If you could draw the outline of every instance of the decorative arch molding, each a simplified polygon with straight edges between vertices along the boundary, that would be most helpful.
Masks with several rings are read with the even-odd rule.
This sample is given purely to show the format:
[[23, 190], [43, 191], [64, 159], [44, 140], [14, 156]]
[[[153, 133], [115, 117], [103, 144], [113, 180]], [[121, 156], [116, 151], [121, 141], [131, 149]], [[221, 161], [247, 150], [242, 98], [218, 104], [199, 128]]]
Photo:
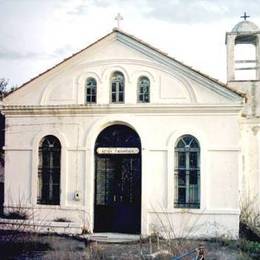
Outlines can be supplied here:
[[[196, 95], [189, 80], [176, 71], [169, 70], [168, 66], [162, 65], [159, 67], [155, 64], [151, 62], [143, 60], [129, 59], [113, 59], [109, 60], [105, 60], [92, 62], [87, 64], [89, 66], [105, 65], [104, 66], [108, 65], [108, 67], [103, 70], [100, 77], [102, 81], [103, 82], [108, 79], [109, 79], [111, 74], [115, 71], [121, 71], [124, 75], [127, 81], [127, 83], [131, 83], [133, 81], [135, 82], [137, 79], [139, 75], [140, 77], [142, 73], [154, 82], [156, 81], [156, 77], [150, 71], [146, 70], [137, 70], [132, 73], [130, 76], [125, 67], [129, 64], [134, 64], [139, 66], [143, 66], [163, 72], [175, 78], [181, 82], [185, 88], [188, 94], [190, 99], [192, 103], [197, 103], [197, 100]], [[118, 62], [125, 65], [124, 67], [122, 66], [117, 66]], [[115, 63], [115, 65], [111, 65], [111, 63]]]
[[195, 137], [198, 141], [202, 150], [203, 146], [205, 150], [206, 144], [206, 137], [204, 132], [195, 130], [190, 128], [182, 128], [180, 129], [175, 131], [171, 133], [167, 141], [167, 150], [170, 150], [173, 146], [173, 150], [179, 138], [180, 137], [184, 135], [191, 135]]
[[57, 77], [56, 79], [52, 79], [49, 84], [47, 84], [42, 92], [40, 100], [40, 105], [49, 105], [48, 102], [49, 101], [61, 101], [63, 100], [70, 101], [70, 102], [76, 99], [77, 98], [76, 85], [74, 84], [74, 80], [72, 83], [72, 93], [70, 98], [62, 99], [52, 99], [51, 96], [52, 91], [58, 86], [54, 83], [60, 82], [57, 80], [62, 80], [64, 75], [62, 73], [61, 76]]
[[184, 87], [188, 95], [191, 102], [192, 103], [197, 103], [197, 100], [196, 95], [189, 80], [182, 76], [181, 74], [166, 70], [160, 70], [167, 74], [173, 78], [174, 78], [181, 82], [183, 87]]
[[145, 136], [142, 132], [141, 128], [136, 121], [136, 120], [133, 116], [117, 115], [110, 115], [98, 120], [87, 132], [85, 136], [85, 146], [88, 150], [92, 151], [94, 148], [96, 139], [100, 132], [106, 128], [107, 127], [116, 124], [120, 124], [125, 125], [136, 131], [139, 136], [141, 140], [142, 147], [146, 147], [147, 144]]
[[53, 87], [51, 83], [50, 81], [50, 83], [46, 85], [42, 92], [41, 96], [40, 105], [45, 105], [47, 104], [47, 100], [50, 95], [51, 91], [52, 91]]
[[102, 81], [108, 81], [108, 83], [111, 76], [113, 73], [113, 72], [117, 71], [121, 72], [124, 76], [124, 79], [125, 77], [127, 83], [131, 83], [131, 81], [130, 76], [128, 72], [125, 68], [126, 67], [120, 66], [116, 66], [117, 65], [113, 66], [109, 66], [104, 69], [101, 73], [101, 77]]
[[184, 135], [190, 135], [196, 138], [199, 144], [200, 148], [200, 170], [201, 188], [200, 192], [201, 194], [200, 199], [201, 197], [200, 204], [200, 209], [187, 209], [190, 211], [203, 212], [207, 207], [207, 187], [209, 187], [208, 183], [207, 168], [207, 159], [208, 155], [207, 153], [208, 149], [207, 140], [206, 134], [202, 131], [194, 130], [190, 128], [181, 128], [171, 133], [168, 139], [167, 144], [167, 165], [168, 171], [167, 175], [168, 183], [168, 188], [167, 186], [168, 192], [167, 191], [168, 197], [167, 196], [168, 201], [168, 210], [179, 211], [182, 209], [174, 209], [174, 181], [172, 177], [175, 167], [175, 147], [179, 138]]
[[[95, 174], [94, 176], [95, 170], [95, 154], [94, 152], [96, 140], [98, 136], [101, 132], [103, 130], [109, 126], [117, 124], [121, 124], [129, 127], [135, 131], [140, 137], [142, 150], [147, 146], [147, 141], [141, 127], [141, 122], [140, 125], [134, 116], [124, 115], [110, 115], [99, 119], [92, 125], [86, 133], [85, 138], [86, 157], [87, 157], [85, 164], [86, 172], [87, 177], [85, 183], [86, 190], [88, 190], [88, 194], [91, 194], [86, 201], [86, 207], [90, 213], [90, 224], [93, 230], [94, 224], [94, 203], [93, 205], [94, 197], [94, 190], [95, 192], [94, 184]], [[87, 194], [85, 191], [85, 197]]]
[[99, 74], [93, 71], [84, 71], [79, 74], [77, 74], [75, 78], [74, 83], [76, 85], [84, 84], [87, 78], [92, 77], [96, 79], [97, 81], [97, 83], [101, 84], [102, 82], [102, 80]]
[[[66, 191], [67, 173], [67, 152], [68, 142], [64, 134], [59, 131], [55, 129], [51, 129], [49, 130], [45, 130], [38, 132], [38, 134], [33, 138], [32, 143], [32, 155], [31, 188], [31, 204], [34, 206], [41, 208], [44, 205], [38, 205], [37, 202], [37, 189], [38, 187], [37, 183], [38, 165], [39, 161], [38, 152], [40, 142], [44, 137], [48, 135], [52, 135], [59, 139], [59, 140], [61, 144], [61, 158], [60, 171], [61, 175], [60, 184], [60, 188], [62, 192], [60, 196], [60, 205], [61, 207], [65, 206], [65, 195]], [[48, 207], [58, 207], [56, 206], [52, 206], [48, 205]]]
[[150, 81], [154, 82], [156, 81], [155, 77], [151, 72], [144, 70], [138, 70], [134, 71], [131, 75], [131, 77], [132, 81], [137, 82], [138, 79], [142, 76], [146, 76]]
[[34, 151], [38, 149], [40, 141], [42, 140], [42, 138], [48, 135], [52, 135], [58, 138], [61, 144], [62, 148], [67, 148], [68, 146], [68, 141], [65, 136], [64, 134], [59, 131], [55, 129], [51, 129], [47, 130], [43, 130], [39, 132], [38, 133], [33, 139], [32, 142], [32, 150]]

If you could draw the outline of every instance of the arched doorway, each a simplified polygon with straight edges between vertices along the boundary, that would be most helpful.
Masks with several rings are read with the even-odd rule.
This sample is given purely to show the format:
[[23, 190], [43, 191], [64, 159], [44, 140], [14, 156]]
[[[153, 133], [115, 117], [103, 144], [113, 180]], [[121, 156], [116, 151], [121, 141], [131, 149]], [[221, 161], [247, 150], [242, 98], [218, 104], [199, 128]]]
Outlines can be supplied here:
[[117, 124], [105, 128], [98, 136], [95, 145], [95, 195], [94, 218], [94, 232], [113, 232], [138, 234], [141, 230], [141, 142], [139, 136], [134, 130], [127, 126]]

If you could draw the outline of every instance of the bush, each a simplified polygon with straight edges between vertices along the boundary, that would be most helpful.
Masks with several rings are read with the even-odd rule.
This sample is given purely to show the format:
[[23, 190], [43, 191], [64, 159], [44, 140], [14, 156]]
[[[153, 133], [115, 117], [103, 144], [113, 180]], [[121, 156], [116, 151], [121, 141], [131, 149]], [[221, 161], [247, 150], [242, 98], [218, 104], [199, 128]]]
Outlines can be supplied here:
[[245, 239], [241, 239], [239, 244], [240, 250], [249, 254], [249, 256], [254, 258], [255, 259], [260, 259], [260, 243], [246, 240]]
[[17, 210], [13, 210], [15, 211], [12, 211], [8, 213], [3, 215], [4, 218], [11, 219], [20, 219], [24, 220], [28, 219], [28, 216], [26, 212], [21, 211]]
[[256, 203], [254, 202], [258, 200], [245, 200], [241, 205], [240, 224], [239, 229], [240, 237], [243, 238], [253, 241], [260, 242], [260, 212], [258, 208], [255, 204]]

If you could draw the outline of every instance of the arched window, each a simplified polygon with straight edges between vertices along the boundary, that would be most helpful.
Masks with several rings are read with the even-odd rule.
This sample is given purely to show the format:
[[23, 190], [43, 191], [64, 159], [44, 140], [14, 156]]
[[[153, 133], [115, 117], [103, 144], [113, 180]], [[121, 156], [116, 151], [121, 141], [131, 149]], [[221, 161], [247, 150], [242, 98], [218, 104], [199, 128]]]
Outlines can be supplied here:
[[175, 201], [174, 203], [176, 208], [200, 208], [200, 148], [197, 139], [190, 135], [185, 135], [180, 137], [175, 148]]
[[96, 103], [96, 91], [97, 83], [95, 79], [91, 77], [92, 78], [88, 78], [86, 82], [86, 103]]
[[111, 79], [111, 102], [114, 103], [123, 103], [124, 101], [124, 87], [125, 83], [124, 76], [122, 73], [117, 71], [118, 72], [114, 72]]
[[139, 78], [138, 83], [138, 101], [144, 103], [149, 103], [150, 101], [150, 80], [146, 77], [143, 76]]
[[38, 204], [42, 204], [59, 205], [60, 203], [60, 176], [61, 154], [61, 145], [59, 140], [55, 136], [49, 135], [43, 138], [40, 143], [39, 150], [39, 154], [38, 177], [38, 196], [37, 200]]

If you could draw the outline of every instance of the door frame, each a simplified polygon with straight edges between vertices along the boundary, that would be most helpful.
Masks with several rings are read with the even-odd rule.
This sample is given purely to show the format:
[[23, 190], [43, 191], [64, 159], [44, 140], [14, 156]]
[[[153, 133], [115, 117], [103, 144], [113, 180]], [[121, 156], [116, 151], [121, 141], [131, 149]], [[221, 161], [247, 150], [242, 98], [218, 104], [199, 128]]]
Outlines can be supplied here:
[[[93, 188], [92, 192], [93, 196], [93, 204], [92, 223], [92, 232], [95, 232], [95, 217], [96, 211], [95, 213], [96, 201], [96, 178], [97, 170], [96, 159], [98, 155], [96, 153], [96, 149], [97, 149], [96, 145], [97, 139], [101, 133], [109, 127], [120, 125], [124, 126], [130, 129], [134, 133], [136, 134], [139, 139], [139, 150], [140, 156], [139, 154], [140, 164], [140, 168], [139, 166], [140, 174], [140, 184], [139, 211], [138, 213], [139, 217], [139, 221], [138, 226], [139, 224], [138, 230], [139, 228], [138, 234], [142, 234], [142, 230], [143, 214], [142, 204], [143, 198], [142, 199], [143, 181], [143, 168], [142, 159], [143, 155], [142, 150], [142, 144], [140, 136], [136, 130], [131, 126], [128, 124], [120, 122], [115, 122], [112, 124], [110, 124], [104, 127], [96, 134], [96, 138], [95, 138], [92, 152], [93, 158], [92, 156], [93, 168]], [[103, 231], [106, 232], [112, 232], [110, 231]]]

